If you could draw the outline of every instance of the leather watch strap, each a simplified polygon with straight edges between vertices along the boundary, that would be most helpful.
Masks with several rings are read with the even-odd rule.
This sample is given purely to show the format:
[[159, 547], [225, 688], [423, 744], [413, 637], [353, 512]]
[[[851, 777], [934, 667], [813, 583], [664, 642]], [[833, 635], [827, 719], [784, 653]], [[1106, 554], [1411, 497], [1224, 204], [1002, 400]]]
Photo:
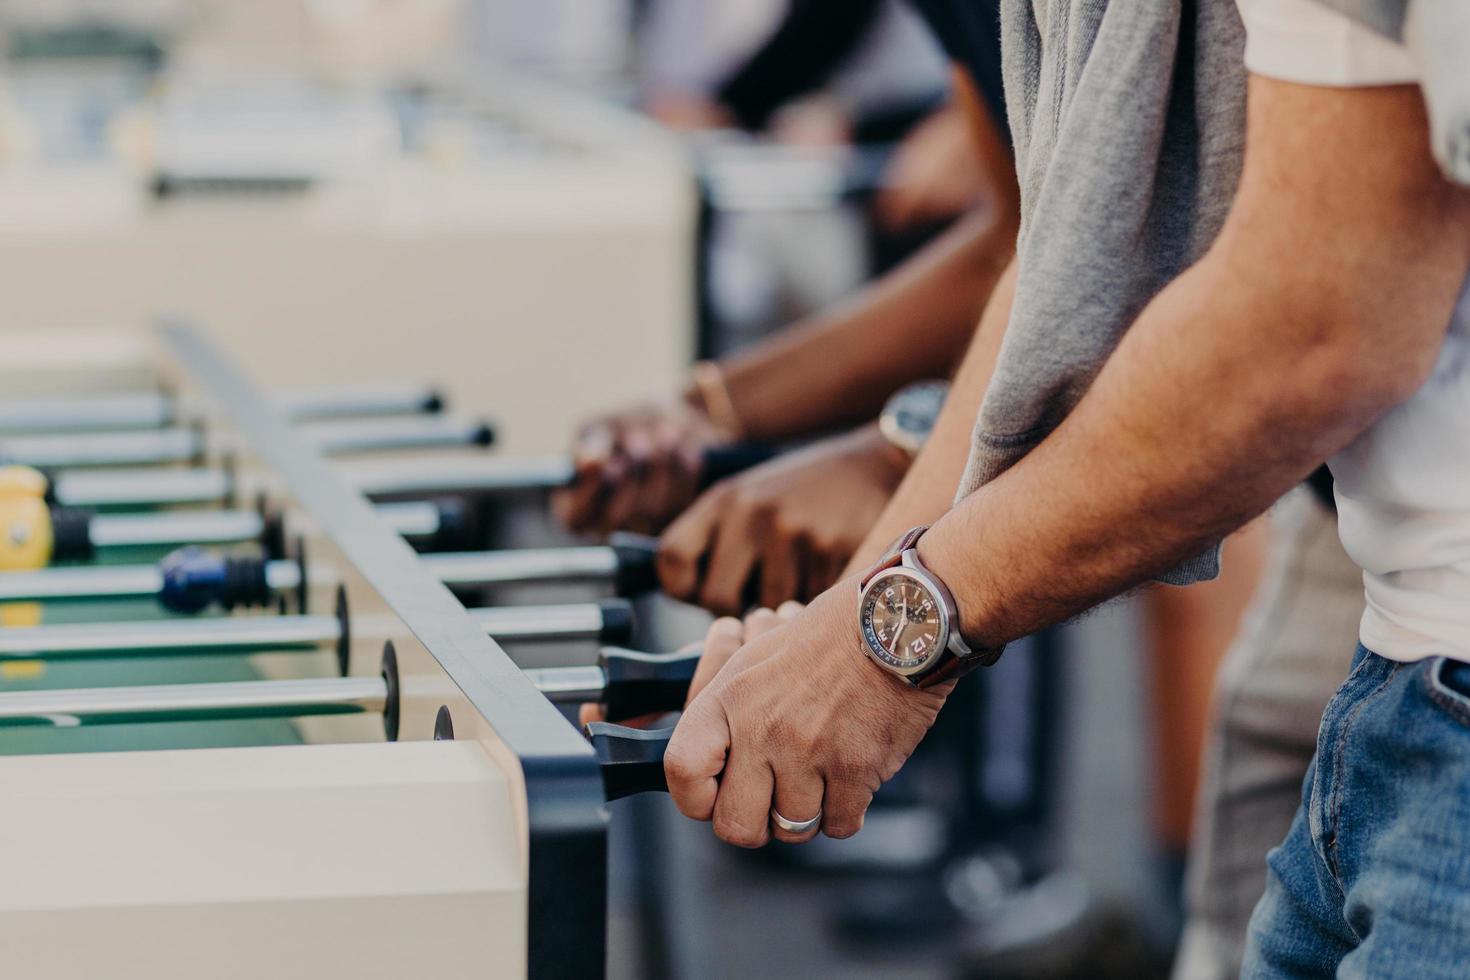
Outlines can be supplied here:
[[894, 567], [900, 563], [903, 553], [913, 547], [918, 540], [928, 529], [930, 525], [920, 525], [906, 531], [896, 542], [864, 576], [860, 581], [859, 586], [860, 590], [865, 587], [878, 573]]
[[991, 666], [999, 660], [1005, 649], [1003, 645], [999, 647], [981, 648], [974, 649], [970, 655], [962, 656], [950, 652], [946, 655], [941, 655], [941, 659], [932, 670], [918, 677], [914, 683], [916, 687], [925, 688], [960, 678], [971, 671], [983, 666]]
[[922, 675], [914, 682], [914, 686], [921, 689], [936, 686], [951, 680], [957, 680], [970, 670], [980, 665], [979, 658], [961, 658], [951, 653], [942, 656], [939, 663], [930, 671]]

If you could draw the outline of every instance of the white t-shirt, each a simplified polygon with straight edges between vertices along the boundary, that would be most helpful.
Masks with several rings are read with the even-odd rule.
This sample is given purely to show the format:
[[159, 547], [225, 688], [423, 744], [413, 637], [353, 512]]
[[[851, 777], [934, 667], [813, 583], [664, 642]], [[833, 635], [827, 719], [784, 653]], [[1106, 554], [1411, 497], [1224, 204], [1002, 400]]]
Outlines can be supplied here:
[[[1363, 645], [1383, 657], [1407, 662], [1441, 654], [1470, 663], [1470, 284], [1466, 283], [1431, 377], [1415, 395], [1389, 413], [1329, 462], [1335, 481], [1340, 533], [1347, 552], [1364, 571], [1366, 607], [1359, 634]], [[1246, 67], [1254, 73], [1291, 82], [1330, 86], [1362, 86], [1413, 83], [1420, 78], [1414, 53], [1314, 0], [1237, 0], [1247, 30]]]

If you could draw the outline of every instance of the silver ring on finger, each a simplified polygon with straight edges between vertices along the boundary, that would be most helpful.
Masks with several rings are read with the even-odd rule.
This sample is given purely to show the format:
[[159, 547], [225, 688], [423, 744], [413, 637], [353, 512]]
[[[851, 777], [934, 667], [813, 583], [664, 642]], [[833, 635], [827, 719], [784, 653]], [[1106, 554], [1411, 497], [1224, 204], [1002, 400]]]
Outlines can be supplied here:
[[795, 821], [788, 819], [779, 813], [776, 809], [772, 808], [770, 814], [773, 825], [779, 829], [794, 835], [802, 835], [817, 827], [821, 821], [823, 814], [820, 807], [815, 816], [807, 820]]

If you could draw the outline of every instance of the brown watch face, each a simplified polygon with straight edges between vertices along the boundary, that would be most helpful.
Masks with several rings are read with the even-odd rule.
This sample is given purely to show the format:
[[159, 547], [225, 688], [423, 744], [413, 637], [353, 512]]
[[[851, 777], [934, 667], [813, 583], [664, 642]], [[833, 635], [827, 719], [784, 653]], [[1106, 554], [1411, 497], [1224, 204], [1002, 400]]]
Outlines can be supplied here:
[[902, 574], [890, 574], [876, 579], [864, 593], [860, 609], [860, 622], [865, 639], [876, 658], [897, 670], [908, 673], [929, 663], [942, 647], [945, 629], [941, 609], [927, 587], [916, 578]]

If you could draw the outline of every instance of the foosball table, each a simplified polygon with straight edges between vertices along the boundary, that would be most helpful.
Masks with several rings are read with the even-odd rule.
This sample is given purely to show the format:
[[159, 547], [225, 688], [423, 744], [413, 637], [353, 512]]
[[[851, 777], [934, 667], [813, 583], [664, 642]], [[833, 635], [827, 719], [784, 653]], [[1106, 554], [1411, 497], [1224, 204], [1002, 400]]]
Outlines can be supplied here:
[[[47, 396], [44, 372], [26, 371], [25, 397], [0, 397], [0, 902], [3, 975], [28, 978], [601, 976], [606, 959], [607, 800], [662, 787], [663, 732], [571, 723], [575, 704], [600, 701], [613, 721], [680, 707], [698, 654], [631, 651], [632, 597], [652, 587], [653, 543], [629, 536], [596, 546], [480, 551], [499, 496], [546, 490], [571, 478], [567, 458], [495, 456], [488, 424], [454, 418], [430, 388], [396, 386], [262, 393], [196, 327], [164, 322], [137, 346], [145, 363], [90, 388], [70, 370], [63, 395]], [[515, 587], [572, 584], [581, 601], [514, 604]], [[710, 460], [712, 474], [743, 463]]]

